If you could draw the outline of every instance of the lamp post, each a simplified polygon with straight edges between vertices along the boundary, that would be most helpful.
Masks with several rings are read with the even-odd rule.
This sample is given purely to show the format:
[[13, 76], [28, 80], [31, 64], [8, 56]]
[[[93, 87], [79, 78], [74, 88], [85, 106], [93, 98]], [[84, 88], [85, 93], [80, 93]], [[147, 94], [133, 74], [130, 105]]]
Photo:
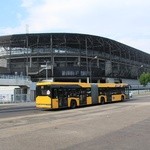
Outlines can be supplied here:
[[47, 64], [47, 60], [46, 62], [46, 81], [48, 78], [48, 71]]
[[52, 81], [54, 81], [54, 64], [52, 62], [51, 66], [52, 76]]
[[54, 80], [53, 77], [54, 73], [54, 69], [52, 68], [54, 68], [53, 63], [50, 65], [49, 66], [50, 61], [44, 61], [45, 63], [44, 67], [45, 65], [46, 76], [45, 74], [46, 81], [48, 78], [48, 70], [51, 69], [51, 80], [53, 81]]
[[92, 61], [95, 59], [97, 59], [97, 56], [96, 56], [92, 58], [89, 63], [90, 67], [90, 83], [92, 83]]
[[45, 77], [47, 81], [48, 77], [48, 65], [49, 61], [45, 61], [46, 65], [45, 66], [46, 73], [46, 77]]
[[138, 80], [140, 76], [140, 72], [141, 68], [145, 67], [142, 65], [138, 68], [137, 75], [137, 80]]

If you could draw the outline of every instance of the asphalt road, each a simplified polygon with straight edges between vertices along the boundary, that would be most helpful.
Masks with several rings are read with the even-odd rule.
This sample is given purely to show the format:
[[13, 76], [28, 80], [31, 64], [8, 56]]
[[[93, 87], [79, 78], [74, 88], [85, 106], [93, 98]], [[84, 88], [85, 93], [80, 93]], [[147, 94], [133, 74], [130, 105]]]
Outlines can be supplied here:
[[35, 104], [33, 101], [32, 103], [30, 102], [28, 103], [20, 103], [4, 104], [0, 104], [0, 118], [6, 118], [19, 116], [30, 115], [31, 113], [34, 114], [32, 113], [36, 113], [38, 112], [35, 106]]
[[[46, 150], [98, 150], [149, 150], [150, 146], [150, 95], [144, 95], [133, 98], [129, 101], [117, 103], [102, 105], [98, 105], [89, 107], [85, 107], [71, 110], [46, 111], [36, 110], [33, 105], [31, 106], [22, 106], [22, 110], [8, 112], [10, 106], [3, 108], [3, 113], [0, 113], [0, 150], [41, 150], [41, 149]], [[14, 109], [17, 106], [13, 106]], [[0, 108], [2, 112], [2, 107], [0, 107]], [[29, 109], [26, 111], [23, 109]], [[5, 115], [5, 118], [1, 116]], [[19, 113], [21, 115], [16, 115]]]

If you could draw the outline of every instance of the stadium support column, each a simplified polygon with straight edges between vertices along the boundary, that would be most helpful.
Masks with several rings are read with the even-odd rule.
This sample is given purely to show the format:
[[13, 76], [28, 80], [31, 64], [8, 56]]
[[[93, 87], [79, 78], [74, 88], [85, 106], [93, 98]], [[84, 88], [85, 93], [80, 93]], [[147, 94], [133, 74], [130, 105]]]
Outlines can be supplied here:
[[79, 75], [78, 73], [79, 77], [79, 82], [81, 82], [81, 53], [80, 56], [78, 58], [77, 67], [78, 65]]
[[29, 44], [28, 41], [29, 43], [28, 38], [28, 33], [26, 33], [26, 76], [28, 76], [29, 66], [28, 61], [28, 57], [29, 57], [28, 55], [29, 51], [28, 53], [29, 48]]
[[53, 38], [51, 34], [50, 39], [50, 43], [51, 57], [51, 78], [53, 82], [54, 80], [54, 61], [53, 48]]
[[112, 62], [110, 60], [106, 60], [105, 63], [105, 76], [107, 77], [111, 77], [112, 73]]
[[87, 78], [87, 83], [91, 82], [90, 81], [89, 73], [89, 69], [88, 56], [88, 51], [87, 42], [87, 38], [85, 38], [85, 43], [86, 57], [86, 64]]
[[30, 54], [30, 68], [32, 65], [32, 58]]
[[97, 59], [97, 56], [96, 56], [92, 58], [89, 63], [90, 71], [90, 83], [92, 83], [92, 61], [95, 59]]
[[90, 83], [90, 79], [91, 78], [87, 77], [87, 83]]

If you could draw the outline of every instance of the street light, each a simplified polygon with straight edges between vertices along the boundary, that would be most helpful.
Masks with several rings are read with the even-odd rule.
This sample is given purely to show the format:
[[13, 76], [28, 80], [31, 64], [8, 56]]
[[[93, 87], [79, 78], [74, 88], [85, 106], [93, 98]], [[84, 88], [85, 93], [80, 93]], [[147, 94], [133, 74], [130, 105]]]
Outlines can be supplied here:
[[43, 61], [47, 64], [44, 65], [46, 73], [46, 77], [45, 75], [46, 80], [48, 80], [48, 71], [50, 68], [52, 73], [51, 74], [51, 79], [53, 82], [53, 77], [54, 73], [53, 68], [54, 68], [53, 64], [49, 65], [50, 61]]
[[48, 78], [48, 65], [49, 61], [43, 61], [47, 64], [45, 65], [46, 75], [46, 81]]
[[97, 59], [97, 56], [96, 56], [92, 58], [89, 63], [90, 67], [90, 83], [92, 83], [92, 61], [95, 59]]
[[137, 75], [137, 80], [138, 80], [140, 76], [141, 68], [145, 67], [142, 65], [139, 67], [138, 66]]

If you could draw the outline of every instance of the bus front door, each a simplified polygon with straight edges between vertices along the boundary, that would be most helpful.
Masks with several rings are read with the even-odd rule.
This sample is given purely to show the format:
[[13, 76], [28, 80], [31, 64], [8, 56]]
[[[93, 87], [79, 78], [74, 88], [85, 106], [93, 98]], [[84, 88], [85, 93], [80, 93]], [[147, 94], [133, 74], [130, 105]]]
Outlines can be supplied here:
[[67, 96], [68, 98], [67, 93], [64, 89], [59, 89], [58, 92], [58, 98], [59, 108], [63, 107], [61, 108], [66, 107], [68, 106], [68, 103]]

